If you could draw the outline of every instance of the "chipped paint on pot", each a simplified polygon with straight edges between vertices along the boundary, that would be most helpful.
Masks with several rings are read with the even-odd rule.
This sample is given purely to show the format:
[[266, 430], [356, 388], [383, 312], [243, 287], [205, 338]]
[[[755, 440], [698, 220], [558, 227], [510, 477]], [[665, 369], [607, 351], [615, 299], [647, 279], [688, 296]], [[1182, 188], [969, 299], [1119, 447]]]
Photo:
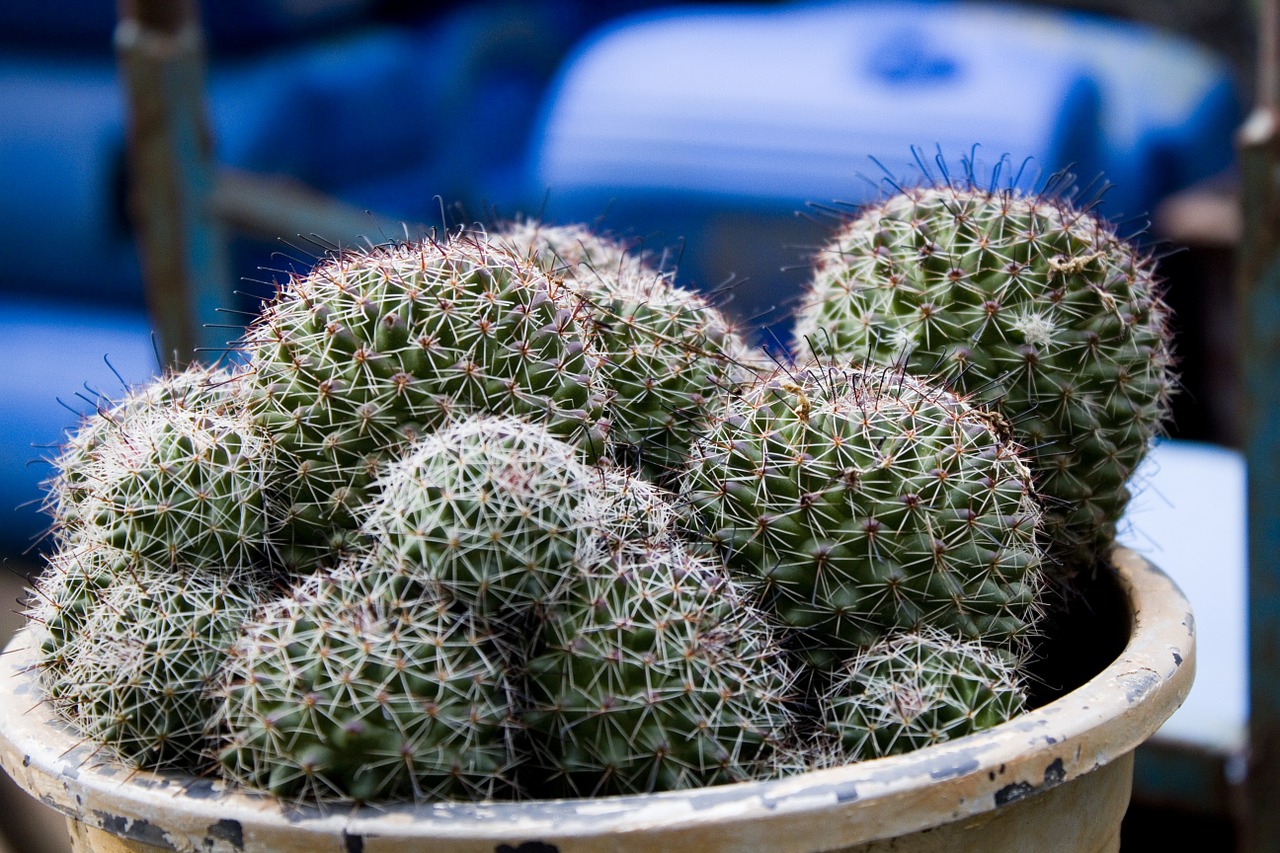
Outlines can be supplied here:
[[174, 850], [218, 853], [582, 853], [586, 851], [747, 850], [793, 853], [824, 851], [915, 851], [919, 853], [1118, 850], [1120, 823], [1129, 801], [1133, 749], [1153, 734], [1189, 692], [1194, 670], [1194, 620], [1185, 598], [1168, 577], [1135, 553], [1118, 548], [1113, 561], [1132, 627], [1120, 656], [1085, 684], [1055, 701], [988, 731], [904, 755], [774, 780], [641, 796], [515, 803], [442, 803], [427, 806], [316, 810], [283, 806], [273, 799], [206, 779], [138, 772], [106, 761], [50, 713], [37, 694], [23, 633], [0, 662], [0, 764], [29, 793], [68, 816], [77, 848], [86, 853], [145, 853]]

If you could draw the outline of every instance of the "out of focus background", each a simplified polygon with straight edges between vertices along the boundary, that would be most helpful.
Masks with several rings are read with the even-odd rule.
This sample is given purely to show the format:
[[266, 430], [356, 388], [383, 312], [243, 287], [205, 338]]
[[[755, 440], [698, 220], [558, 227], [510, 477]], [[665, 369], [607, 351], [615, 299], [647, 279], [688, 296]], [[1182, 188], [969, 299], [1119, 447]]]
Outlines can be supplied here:
[[[444, 3], [350, 0], [72, 0], [37, 4], [0, 0], [0, 554], [5, 561], [4, 637], [16, 627], [25, 578], [40, 567], [40, 483], [65, 432], [100, 399], [151, 377], [174, 347], [212, 359], [284, 276], [334, 247], [522, 216], [592, 224], [666, 257], [681, 281], [714, 293], [772, 349], [786, 348], [789, 306], [808, 275], [808, 258], [843, 214], [899, 183], [970, 170], [981, 179], [1030, 191], [1074, 177], [1078, 195], [1158, 254], [1176, 319], [1184, 385], [1170, 437], [1159, 449], [1131, 513], [1127, 541], [1173, 572], [1191, 595], [1201, 626], [1201, 683], [1161, 737], [1141, 754], [1125, 850], [1175, 843], [1228, 851], [1238, 839], [1247, 700], [1244, 624], [1244, 479], [1233, 267], [1241, 232], [1236, 137], [1254, 93], [1259, 10], [1245, 0], [1081, 0], [1071, 3], [898, 0], [673, 4], [670, 0], [508, 0]], [[65, 850], [61, 822], [4, 788], [0, 832], [13, 852]]]

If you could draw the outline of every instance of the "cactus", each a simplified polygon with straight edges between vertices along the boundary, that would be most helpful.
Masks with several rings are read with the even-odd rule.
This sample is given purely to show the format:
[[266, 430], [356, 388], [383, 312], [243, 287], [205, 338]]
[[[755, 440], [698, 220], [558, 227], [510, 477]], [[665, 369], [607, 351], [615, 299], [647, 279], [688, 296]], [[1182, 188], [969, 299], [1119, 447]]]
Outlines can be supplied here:
[[224, 368], [193, 365], [181, 371], [169, 371], [153, 381], [128, 390], [120, 400], [114, 401], [100, 395], [93, 413], [84, 417], [51, 462], [55, 474], [45, 483], [45, 500], [42, 508], [53, 520], [52, 531], [61, 536], [75, 537], [81, 520], [79, 506], [94, 486], [91, 471], [102, 447], [116, 442], [114, 437], [123, 426], [144, 413], [172, 409], [224, 413], [234, 406], [231, 390], [231, 372]]
[[424, 586], [439, 586], [465, 608], [485, 616], [514, 621], [550, 600], [572, 575], [574, 554], [586, 532], [579, 507], [601, 475], [579, 460], [573, 447], [550, 434], [543, 426], [507, 417], [475, 416], [424, 438], [390, 464], [377, 483], [362, 529], [371, 544], [376, 571], [389, 570], [422, 577]]
[[798, 636], [813, 664], [830, 666], [834, 656], [874, 642], [891, 630], [934, 624], [997, 644], [1021, 641], [1033, 632], [1040, 584], [1039, 514], [1031, 497], [1030, 475], [1016, 450], [1000, 438], [995, 421], [949, 393], [896, 372], [814, 364], [804, 372], [780, 372], [729, 403], [711, 431], [696, 445], [683, 493], [738, 575], [749, 580]]
[[1110, 545], [1129, 495], [1125, 484], [1165, 419], [1172, 385], [1167, 310], [1159, 296], [1152, 261], [1101, 220], [1059, 198], [948, 184], [907, 190], [861, 212], [818, 254], [815, 276], [795, 319], [798, 349], [902, 366], [914, 374], [935, 375], [959, 392], [1000, 413], [1029, 452], [1043, 501], [1055, 575], [1065, 579], [1093, 563]]
[[109, 546], [89, 541], [71, 544], [49, 555], [45, 566], [28, 595], [25, 616], [33, 631], [33, 641], [36, 651], [36, 667], [41, 684], [56, 709], [66, 714], [74, 710], [75, 698], [69, 696], [71, 685], [67, 677], [68, 669], [78, 650], [77, 641], [86, 623], [117, 579], [128, 576], [132, 562], [127, 554]]
[[611, 396], [610, 411], [614, 442], [635, 456], [652, 474], [659, 475], [680, 466], [697, 432], [704, 426], [706, 411], [713, 398], [749, 378], [752, 355], [739, 333], [720, 310], [700, 295], [675, 285], [670, 273], [656, 271], [621, 244], [592, 234], [585, 226], [545, 226], [530, 222], [516, 225], [498, 237], [498, 241], [532, 257], [549, 270], [559, 273], [589, 306]]
[[[183, 569], [159, 569], [155, 566], [135, 565], [132, 571], [118, 574], [82, 620], [70, 645], [65, 668], [49, 692], [84, 735], [109, 748], [129, 765], [149, 769], [174, 769], [195, 773], [207, 770], [211, 744], [207, 727], [215, 708], [210, 686], [238, 631], [262, 597], [262, 589], [255, 580]], [[46, 679], [56, 673], [46, 670]]]
[[221, 676], [221, 707], [216, 719], [223, 732], [222, 768], [229, 779], [302, 801], [431, 801], [441, 799], [479, 799], [511, 794], [507, 784], [514, 758], [509, 741], [511, 706], [504, 650], [480, 620], [451, 611], [444, 600], [427, 597], [391, 599], [345, 562], [330, 572], [315, 575], [275, 601], [247, 625]]
[[442, 243], [432, 240], [341, 254], [322, 262], [309, 274], [292, 278], [246, 333], [244, 344], [252, 352], [247, 396], [255, 418], [277, 438], [284, 471], [278, 479], [290, 562], [303, 569], [335, 556], [351, 543], [358, 521], [354, 510], [367, 499], [379, 465], [408, 442], [458, 416], [476, 412], [523, 416], [544, 421], [552, 432], [594, 453], [608, 427], [601, 418], [603, 398], [585, 310], [574, 293], [527, 261], [470, 233], [461, 233]]
[[788, 703], [794, 677], [778, 654], [769, 623], [734, 588], [731, 580], [715, 563], [696, 557], [674, 543], [655, 545], [638, 542], [606, 561], [585, 567], [543, 624], [544, 649], [528, 661], [529, 698], [523, 716], [533, 747], [529, 787], [571, 795], [626, 794], [704, 786], [756, 777], [768, 771], [794, 723]]
[[241, 412], [197, 405], [186, 408], [158, 403], [137, 405], [106, 427], [94, 427], [94, 435], [76, 445], [86, 452], [74, 465], [66, 455], [60, 464], [67, 487], [56, 500], [61, 517], [58, 525], [65, 538], [90, 540], [122, 550], [132, 558], [161, 566], [203, 566], [234, 573], [262, 566], [271, 561], [266, 485], [272, 462], [272, 444]]
[[1016, 666], [1008, 657], [989, 650], [980, 643], [962, 641], [934, 628], [915, 632], [891, 635], [863, 650], [842, 667], [820, 700], [824, 733], [838, 745], [831, 755], [843, 763], [900, 754], [984, 730], [1013, 718], [1026, 709], [1027, 699]]

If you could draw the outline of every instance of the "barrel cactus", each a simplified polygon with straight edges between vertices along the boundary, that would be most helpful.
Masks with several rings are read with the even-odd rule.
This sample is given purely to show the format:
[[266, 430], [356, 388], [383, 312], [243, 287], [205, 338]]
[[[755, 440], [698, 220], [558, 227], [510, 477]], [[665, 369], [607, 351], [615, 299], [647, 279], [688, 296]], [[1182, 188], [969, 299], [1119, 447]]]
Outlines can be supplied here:
[[221, 676], [217, 722], [222, 731], [221, 765], [227, 778], [289, 799], [312, 802], [429, 801], [441, 799], [479, 799], [510, 795], [514, 757], [510, 746], [512, 701], [506, 658], [499, 641], [481, 620], [452, 611], [445, 600], [428, 597], [389, 599], [347, 562], [314, 576], [271, 604], [244, 627]]
[[84, 456], [73, 465], [65, 456], [60, 465], [67, 488], [57, 500], [60, 514], [59, 529], [63, 535], [98, 542], [127, 552], [132, 558], [162, 566], [215, 565], [229, 572], [249, 571], [272, 563], [267, 481], [273, 466], [273, 442], [241, 411], [222, 411], [214, 407], [147, 404], [122, 412], [105, 428], [95, 428], [91, 441], [81, 441], [74, 452]]
[[135, 566], [133, 571], [118, 575], [83, 619], [54, 692], [79, 730], [132, 766], [149, 769], [206, 770], [214, 743], [209, 728], [216, 709], [211, 687], [239, 631], [264, 595], [259, 581], [251, 575], [234, 576], [182, 568], [161, 570], [148, 566]]
[[550, 434], [543, 426], [508, 417], [475, 416], [422, 439], [388, 467], [375, 486], [377, 495], [368, 505], [362, 530], [372, 545], [370, 572], [392, 571], [421, 576], [420, 586], [441, 588], [470, 612], [511, 621], [548, 602], [572, 576], [574, 555], [585, 534], [579, 508], [600, 476], [580, 460], [573, 447]]
[[1111, 543], [1128, 496], [1126, 484], [1166, 416], [1172, 385], [1167, 309], [1161, 300], [1152, 259], [1098, 218], [1060, 198], [955, 183], [909, 189], [869, 207], [845, 224], [817, 257], [815, 275], [796, 317], [797, 348], [802, 352], [851, 357], [936, 377], [975, 403], [1000, 413], [1029, 452], [1043, 500], [1047, 538], [1052, 545], [1056, 576], [1066, 578], [1092, 565]]
[[961, 640], [935, 628], [892, 635], [862, 650], [841, 668], [820, 700], [824, 732], [836, 745], [830, 755], [843, 763], [905, 753], [984, 730], [1013, 718], [1027, 708], [1027, 694], [1014, 661], [976, 642]]
[[610, 393], [609, 409], [614, 441], [657, 476], [680, 466], [704, 420], [712, 400], [749, 376], [750, 352], [742, 336], [722, 311], [703, 296], [675, 284], [672, 273], [656, 270], [620, 243], [594, 234], [584, 226], [548, 226], [526, 221], [511, 227], [497, 238], [500, 243], [518, 248], [564, 279], [588, 306]]
[[760, 777], [795, 725], [789, 704], [793, 676], [778, 651], [770, 625], [715, 563], [695, 556], [672, 542], [661, 545], [642, 542], [594, 565], [586, 565], [548, 617], [542, 629], [544, 648], [527, 662], [529, 698], [523, 716], [534, 750], [527, 771], [543, 790], [582, 796], [636, 793], [696, 787]]
[[284, 510], [282, 524], [289, 561], [302, 569], [332, 559], [352, 542], [358, 522], [355, 509], [367, 500], [380, 463], [414, 439], [463, 414], [481, 412], [537, 418], [556, 434], [591, 452], [601, 444], [608, 425], [602, 419], [604, 398], [588, 315], [578, 296], [533, 264], [473, 233], [460, 233], [448, 239], [382, 246], [328, 258], [307, 274], [293, 277], [246, 332], [244, 344], [251, 356], [246, 388], [252, 414], [275, 438], [284, 466], [277, 483]]
[[868, 370], [817, 363], [804, 371], [780, 372], [731, 402], [696, 447], [684, 483], [684, 496], [698, 511], [707, 536], [719, 545], [730, 565], [769, 601], [819, 665], [833, 665], [840, 655], [876, 641], [889, 631], [933, 624], [994, 643], [1015, 643], [1028, 637], [1034, 626], [1040, 583], [1039, 513], [1032, 499], [1030, 474], [1014, 446], [1002, 439], [998, 422], [950, 393], [891, 370]]

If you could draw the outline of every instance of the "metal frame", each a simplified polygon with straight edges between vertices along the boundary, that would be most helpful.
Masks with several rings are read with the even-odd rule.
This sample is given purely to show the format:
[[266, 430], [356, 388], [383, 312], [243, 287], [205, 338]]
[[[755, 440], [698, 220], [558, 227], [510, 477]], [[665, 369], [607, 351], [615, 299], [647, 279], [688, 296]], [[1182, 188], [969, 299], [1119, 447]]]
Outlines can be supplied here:
[[315, 234], [330, 245], [358, 242], [367, 234], [396, 234], [407, 227], [417, 233], [423, 226], [396, 222], [340, 202], [294, 182], [244, 173], [218, 165], [205, 108], [205, 50], [196, 0], [119, 0], [115, 47], [128, 99], [130, 215], [137, 231], [148, 310], [159, 341], [158, 349], [168, 366], [183, 366], [202, 352], [218, 353], [227, 349], [226, 330], [219, 327], [219, 310], [233, 305], [235, 281], [229, 252], [230, 234], [239, 231], [269, 237]]

